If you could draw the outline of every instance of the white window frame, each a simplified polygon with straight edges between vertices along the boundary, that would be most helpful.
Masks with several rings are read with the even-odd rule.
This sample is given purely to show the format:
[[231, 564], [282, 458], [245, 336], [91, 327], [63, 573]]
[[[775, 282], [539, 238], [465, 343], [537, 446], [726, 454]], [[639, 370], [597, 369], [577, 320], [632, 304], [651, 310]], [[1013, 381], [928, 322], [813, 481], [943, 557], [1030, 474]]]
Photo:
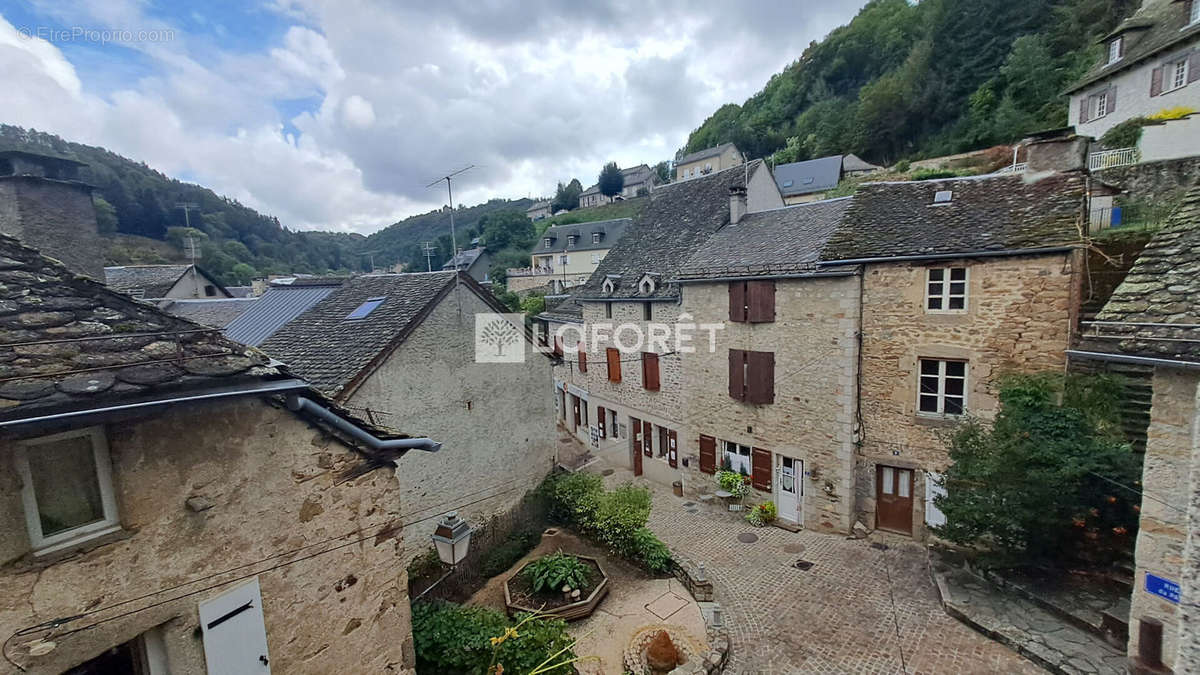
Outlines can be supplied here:
[[1200, 22], [1200, 0], [1192, 0], [1189, 12], [1189, 19], [1188, 23], [1185, 27], [1189, 27]]
[[543, 241], [545, 250], [551, 248], [552, 244], [552, 242], [550, 238], [544, 238]]
[[1088, 121], [1101, 118], [1108, 114], [1108, 100], [1109, 92], [1107, 89], [1092, 96], [1089, 106], [1090, 118]]
[[592, 264], [599, 264], [601, 260], [601, 256], [597, 253], [593, 253], [591, 256], [591, 260]]
[[[946, 417], [955, 418], [965, 415], [968, 410], [968, 388], [969, 362], [962, 359], [955, 359], [928, 357], [921, 357], [917, 359], [916, 411], [918, 415], [928, 417]], [[948, 379], [962, 379], [962, 395], [946, 394], [946, 383]], [[949, 413], [945, 412], [947, 397], [961, 398], [961, 413]], [[921, 409], [921, 399], [923, 395], [936, 397], [937, 411], [926, 411]], [[923, 377], [937, 377], [937, 388], [935, 392], [923, 392], [921, 385]], [[949, 362], [963, 363], [963, 376], [947, 376], [947, 366]], [[939, 365], [937, 375], [924, 375], [923, 362], [935, 362]]]
[[[731, 471], [747, 475], [751, 475], [752, 471], [752, 447], [723, 439], [723, 451], [721, 467], [725, 465], [725, 459], [730, 458]], [[747, 450], [747, 454], [742, 455], [740, 451], [743, 447]], [[731, 454], [731, 445], [733, 449]]]
[[[951, 267], [933, 267], [927, 268], [925, 278], [925, 296], [924, 305], [926, 313], [955, 314], [967, 313], [969, 304], [970, 272], [969, 267], [961, 266]], [[960, 283], [960, 281], [952, 279], [953, 271], [963, 269], [963, 294], [952, 293], [950, 289], [952, 283]], [[962, 297], [963, 308], [950, 308], [950, 299]], [[941, 308], [932, 308], [929, 303], [934, 299], [940, 299]], [[940, 281], [932, 279], [935, 270], [940, 270], [943, 276]], [[940, 284], [940, 293], [930, 292], [933, 284]]]
[[576, 242], [577, 238], [577, 235], [568, 235], [568, 246], [574, 246]]
[[1182, 88], [1186, 86], [1188, 82], [1188, 76], [1189, 58], [1186, 57], [1181, 59], [1177, 59], [1166, 64], [1166, 71], [1163, 75], [1163, 93], [1174, 91]]
[[1111, 64], [1120, 61], [1123, 57], [1121, 53], [1121, 48], [1123, 41], [1123, 36], [1119, 36], [1110, 41], [1108, 47], [1108, 63]]
[[596, 244], [600, 243], [601, 239], [601, 233], [597, 232], [593, 233], [592, 234], [592, 244]]
[[[103, 426], [95, 426], [22, 441], [17, 444], [14, 456], [15, 467], [22, 482], [22, 499], [27, 529], [35, 555], [46, 555], [120, 530], [119, 516], [113, 486], [110, 454]], [[100, 492], [103, 516], [101, 520], [48, 536], [43, 535], [35, 490], [28, 459], [29, 452], [36, 452], [37, 446], [77, 437], [90, 437], [93, 453], [93, 461]]]

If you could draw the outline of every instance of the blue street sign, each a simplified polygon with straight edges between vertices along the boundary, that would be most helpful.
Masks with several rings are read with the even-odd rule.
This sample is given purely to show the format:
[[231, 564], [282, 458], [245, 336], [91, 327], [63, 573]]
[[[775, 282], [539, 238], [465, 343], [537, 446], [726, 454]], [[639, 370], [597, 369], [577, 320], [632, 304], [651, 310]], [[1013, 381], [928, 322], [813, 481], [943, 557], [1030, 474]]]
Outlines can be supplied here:
[[1148, 593], [1159, 596], [1177, 604], [1180, 599], [1180, 588], [1179, 584], [1153, 574], [1147, 573], [1145, 579], [1145, 589]]

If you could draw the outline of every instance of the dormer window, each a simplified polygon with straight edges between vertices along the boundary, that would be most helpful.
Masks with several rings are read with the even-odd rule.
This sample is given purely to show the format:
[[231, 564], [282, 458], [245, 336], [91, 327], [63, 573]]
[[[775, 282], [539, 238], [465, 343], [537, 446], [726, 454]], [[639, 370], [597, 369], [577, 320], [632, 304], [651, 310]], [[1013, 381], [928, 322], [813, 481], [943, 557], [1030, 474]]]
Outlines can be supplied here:
[[602, 233], [598, 232], [592, 232], [592, 244], [599, 244], [602, 238]]
[[782, 187], [786, 188], [790, 188], [794, 185], [794, 181], [790, 179], [787, 179], [789, 180], [785, 180], [782, 184]]
[[1110, 41], [1108, 47], [1108, 63], [1110, 64], [1119, 61], [1123, 55], [1123, 37], [1117, 37]]
[[620, 275], [607, 275], [602, 285], [602, 292], [606, 295], [612, 295], [620, 278]]
[[654, 293], [657, 288], [657, 281], [655, 277], [658, 276], [651, 273], [647, 273], [639, 280], [639, 292], [644, 295], [650, 295]]
[[552, 239], [547, 237], [543, 239], [544, 248], [547, 249], [551, 248], [552, 244]]
[[573, 235], [568, 235], [568, 246], [574, 246], [576, 243], [577, 237], [578, 239], [577, 235], [571, 234]]

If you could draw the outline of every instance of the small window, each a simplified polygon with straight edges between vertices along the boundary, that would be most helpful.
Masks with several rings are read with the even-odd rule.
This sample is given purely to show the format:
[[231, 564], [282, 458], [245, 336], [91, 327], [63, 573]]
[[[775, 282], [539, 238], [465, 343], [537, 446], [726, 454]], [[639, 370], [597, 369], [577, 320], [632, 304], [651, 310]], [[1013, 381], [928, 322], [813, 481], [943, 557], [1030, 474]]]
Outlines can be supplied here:
[[102, 426], [20, 442], [15, 455], [16, 468], [22, 483], [22, 496], [27, 528], [34, 551], [39, 554], [49, 553], [117, 530], [119, 526], [111, 475], [109, 452]]
[[1187, 84], [1188, 72], [1188, 58], [1184, 58], [1165, 65], [1165, 82], [1164, 91], [1172, 91], [1180, 88]]
[[794, 185], [794, 181], [790, 179], [783, 181], [782, 186], [782, 187], [786, 188], [790, 188]]
[[967, 290], [967, 270], [965, 267], [931, 268], [927, 269], [926, 300], [927, 311], [938, 312], [958, 312], [966, 310]]
[[569, 255], [561, 255], [560, 258], [560, 264], [564, 265], [564, 266], [569, 264]]
[[601, 260], [601, 256], [597, 253], [593, 253], [591, 256], [591, 260], [592, 264], [598, 264]]
[[544, 238], [543, 240], [544, 248], [547, 249], [551, 248], [552, 242], [553, 241], [549, 238]]
[[369, 315], [386, 300], [386, 297], [375, 297], [367, 300], [360, 305], [345, 318], [348, 320], [354, 320], [366, 318]]
[[206, 297], [211, 297], [216, 295], [216, 288], [212, 285], [204, 285], [204, 292]]
[[952, 201], [953, 191], [948, 190], [935, 191], [934, 200], [935, 204], [949, 203]]
[[605, 318], [610, 319], [613, 317], [613, 311], [612, 302], [604, 302], [605, 312]]
[[1189, 11], [1189, 25], [1200, 23], [1200, 0], [1192, 0]]
[[599, 244], [603, 234], [595, 231], [592, 235], [592, 244]]
[[931, 359], [919, 359], [918, 411], [922, 414], [955, 416], [964, 414], [966, 409], [965, 404], [966, 361]]
[[750, 475], [752, 466], [751, 459], [751, 447], [723, 440], [724, 448], [723, 468], [727, 470], [743, 474], [744, 475]]
[[1123, 37], [1118, 37], [1109, 42], [1108, 48], [1108, 63], [1114, 63], [1122, 58], [1123, 52]]
[[643, 307], [643, 320], [648, 321], [652, 321], [653, 311], [653, 303], [647, 302], [642, 303]]
[[1093, 100], [1091, 114], [1092, 119], [1094, 119], [1108, 115], [1109, 105], [1109, 92], [1106, 90], [1092, 97]]
[[574, 246], [578, 237], [576, 236], [578, 235], [569, 235], [568, 238], [568, 246]]

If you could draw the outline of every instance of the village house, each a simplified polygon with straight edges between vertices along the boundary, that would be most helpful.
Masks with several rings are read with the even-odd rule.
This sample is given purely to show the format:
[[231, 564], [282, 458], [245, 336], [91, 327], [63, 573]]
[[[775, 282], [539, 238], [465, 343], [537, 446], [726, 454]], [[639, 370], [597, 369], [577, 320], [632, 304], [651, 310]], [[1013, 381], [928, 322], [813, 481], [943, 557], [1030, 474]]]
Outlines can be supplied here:
[[490, 281], [491, 257], [485, 248], [477, 245], [472, 248], [459, 252], [443, 265], [442, 270], [446, 271], [455, 270], [466, 273], [478, 282], [486, 283]]
[[866, 175], [881, 168], [865, 162], [854, 155], [837, 155], [775, 166], [773, 171], [777, 185], [787, 205], [820, 200], [825, 198], [827, 192], [836, 188], [844, 177]]
[[658, 183], [657, 175], [646, 163], [621, 170], [624, 181], [622, 191], [611, 197], [602, 194], [598, 183], [590, 187], [581, 194], [579, 200], [579, 208], [594, 207], [613, 202], [618, 199], [629, 199], [650, 194]]
[[344, 283], [348, 277], [303, 277], [288, 279], [286, 283], [272, 281], [266, 291], [248, 308], [224, 327], [224, 334], [232, 340], [251, 346], [258, 346], [278, 330], [322, 300]]
[[725, 143], [714, 147], [687, 154], [675, 161], [674, 168], [675, 181], [680, 181], [704, 176], [743, 164], [746, 159], [733, 143]]
[[106, 286], [138, 299], [155, 300], [169, 299], [232, 298], [232, 294], [203, 269], [193, 264], [157, 264], [153, 265], [131, 265], [103, 267]]
[[[434, 504], [452, 503], [466, 520], [480, 524], [513, 506], [553, 468], [556, 448], [553, 401], [547, 389], [552, 367], [550, 358], [534, 350], [532, 340], [521, 327], [503, 324], [514, 331], [506, 353], [522, 357], [518, 362], [478, 362], [476, 356], [477, 315], [508, 312], [487, 290], [464, 272], [363, 275], [349, 279], [259, 344], [265, 353], [281, 361], [338, 404], [382, 425], [417, 429], [458, 450], [453, 453], [411, 455], [399, 475], [401, 504], [406, 511], [425, 509]], [[409, 541], [427, 541], [437, 523], [429, 520], [404, 533]]]
[[1141, 7], [1103, 39], [1104, 57], [1067, 90], [1069, 97], [1069, 122], [1079, 134], [1098, 138], [1121, 122], [1135, 117], [1151, 115], [1165, 109], [1182, 107], [1200, 109], [1200, 88], [1194, 84], [1200, 77], [1200, 3], [1195, 0], [1143, 0]]
[[162, 309], [173, 315], [213, 328], [223, 329], [230, 323], [250, 308], [257, 302], [258, 298], [254, 297], [235, 297], [223, 299], [181, 299], [171, 300], [163, 303]]
[[6, 467], [0, 474], [0, 629], [5, 663], [26, 673], [325, 673], [345, 670], [347, 663], [364, 672], [415, 672], [401, 532], [404, 516], [394, 467], [410, 449], [436, 450], [435, 441], [402, 437], [358, 420], [259, 354], [206, 328], [109, 289], [4, 236], [0, 236], [0, 459]]
[[1135, 573], [1131, 600], [1128, 651], [1134, 672], [1164, 672], [1162, 665], [1177, 673], [1196, 672], [1200, 669], [1200, 639], [1196, 631], [1200, 593], [1200, 439], [1200, 301], [1200, 188], [1192, 188], [1161, 230], [1157, 232], [1094, 321], [1083, 322], [1084, 343], [1069, 353], [1073, 362], [1136, 365], [1152, 369], [1152, 397], [1145, 441], [1139, 528], [1135, 552]]
[[549, 200], [542, 200], [534, 203], [525, 211], [527, 217], [532, 221], [538, 221], [552, 216], [552, 202]]
[[507, 284], [510, 291], [516, 292], [542, 286], [552, 281], [561, 289], [579, 285], [587, 281], [598, 265], [620, 239], [631, 221], [630, 217], [576, 224], [551, 226], [534, 242], [530, 255], [530, 268], [512, 268], [507, 271]]

